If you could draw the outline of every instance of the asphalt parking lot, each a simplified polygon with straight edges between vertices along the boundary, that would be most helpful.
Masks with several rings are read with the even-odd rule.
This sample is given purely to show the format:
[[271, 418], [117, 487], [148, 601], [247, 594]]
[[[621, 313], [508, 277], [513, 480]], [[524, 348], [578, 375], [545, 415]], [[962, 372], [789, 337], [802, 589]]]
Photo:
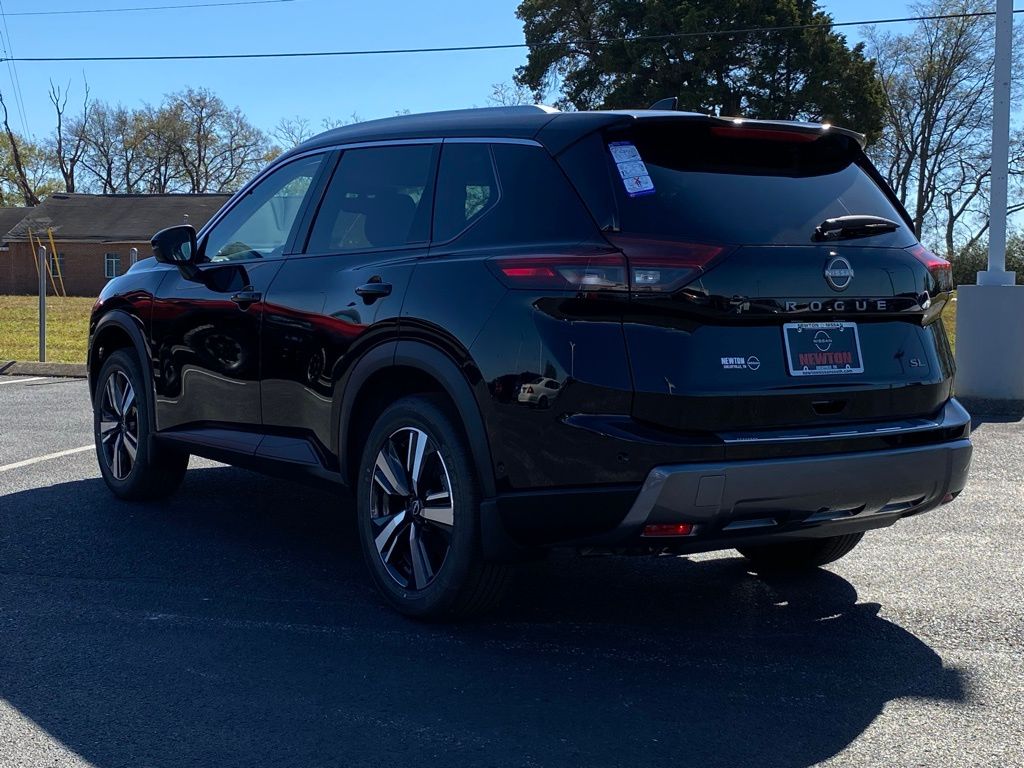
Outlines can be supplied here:
[[384, 608], [365, 577], [346, 503], [332, 494], [195, 459], [182, 489], [170, 502], [126, 505], [107, 494], [95, 465], [86, 385], [82, 380], [0, 377], [0, 766], [501, 766], [699, 765], [703, 766], [1024, 766], [1023, 424], [1011, 419], [980, 421], [976, 428], [975, 472], [957, 503], [869, 536], [847, 559], [802, 580], [767, 580], [751, 575], [734, 552], [696, 558], [576, 558], [561, 554], [523, 569], [502, 611], [486, 619], [452, 626], [419, 625]]

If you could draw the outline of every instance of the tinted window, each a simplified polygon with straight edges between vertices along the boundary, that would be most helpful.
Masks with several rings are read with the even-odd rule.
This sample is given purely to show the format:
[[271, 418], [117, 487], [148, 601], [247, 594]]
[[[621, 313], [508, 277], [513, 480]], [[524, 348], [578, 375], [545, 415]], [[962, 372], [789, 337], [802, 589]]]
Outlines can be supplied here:
[[334, 174], [314, 224], [307, 249], [308, 253], [321, 253], [395, 247], [428, 240], [431, 204], [429, 192], [437, 145], [407, 145], [348, 150], [344, 153]]
[[[495, 144], [490, 148], [495, 166], [489, 172], [485, 163], [487, 148], [478, 144], [445, 144], [439, 177], [434, 240], [443, 241], [464, 228], [458, 243], [469, 245], [512, 245], [542, 242], [579, 242], [595, 235], [595, 226], [575, 191], [552, 158], [543, 148], [513, 144]], [[495, 197], [493, 175], [497, 171], [497, 196]]]
[[558, 156], [558, 161], [570, 178], [600, 228], [613, 228], [617, 221], [617, 213], [612, 183], [618, 181], [619, 177], [616, 171], [614, 180], [608, 165], [603, 159], [606, 148], [604, 138], [598, 133], [594, 133], [576, 143]]
[[861, 153], [852, 140], [838, 134], [808, 142], [795, 142], [780, 134], [771, 139], [739, 138], [745, 129], [677, 125], [654, 124], [607, 137], [609, 142], [628, 142], [636, 147], [655, 187], [652, 193], [629, 196], [607, 147], [604, 160], [614, 170], [613, 184], [619, 207], [619, 224], [623, 232], [715, 243], [763, 244], [809, 244], [816, 226], [828, 218], [853, 214], [882, 215], [900, 224], [898, 232], [869, 239], [882, 245], [914, 243], [899, 213], [882, 190], [856, 162]]
[[490, 148], [487, 144], [465, 143], [452, 143], [444, 146], [438, 178], [433, 240], [439, 242], [450, 240], [480, 218], [497, 203], [498, 190]]
[[281, 254], [289, 238], [292, 227], [323, 159], [323, 154], [294, 161], [273, 172], [249, 191], [213, 228], [206, 237], [204, 253], [211, 262], [264, 257]]

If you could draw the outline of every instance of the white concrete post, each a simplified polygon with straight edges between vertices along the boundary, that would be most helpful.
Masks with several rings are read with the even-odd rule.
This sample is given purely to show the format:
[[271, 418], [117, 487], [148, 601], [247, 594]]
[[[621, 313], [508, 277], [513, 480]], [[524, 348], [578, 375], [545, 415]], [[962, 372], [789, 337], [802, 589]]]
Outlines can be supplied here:
[[979, 272], [977, 278], [978, 285], [1014, 285], [1015, 274], [1005, 270], [1008, 193], [1008, 177], [1011, 99], [1011, 65], [1013, 18], [1013, 0], [997, 0], [992, 147], [992, 168], [990, 202], [989, 258], [987, 271]]
[[978, 272], [977, 285], [960, 285], [957, 304], [958, 330], [956, 348], [957, 376], [955, 386], [957, 395], [968, 400], [1024, 401], [1024, 286], [1015, 286], [1015, 274], [1005, 270], [1005, 257], [1007, 214], [1007, 193], [1013, 6], [1012, 0], [997, 0], [993, 125], [989, 263], [987, 271]]
[[138, 247], [131, 247], [129, 253], [130, 261], [130, 265], [136, 264], [138, 260]]

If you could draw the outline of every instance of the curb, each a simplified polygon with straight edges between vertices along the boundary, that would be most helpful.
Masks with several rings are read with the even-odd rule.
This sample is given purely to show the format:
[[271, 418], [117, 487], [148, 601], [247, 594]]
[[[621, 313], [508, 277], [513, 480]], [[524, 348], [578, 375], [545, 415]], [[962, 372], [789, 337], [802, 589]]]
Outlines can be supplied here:
[[0, 361], [0, 375], [26, 375], [71, 378], [85, 378], [87, 373], [85, 364], [75, 363], [48, 363], [32, 362]]

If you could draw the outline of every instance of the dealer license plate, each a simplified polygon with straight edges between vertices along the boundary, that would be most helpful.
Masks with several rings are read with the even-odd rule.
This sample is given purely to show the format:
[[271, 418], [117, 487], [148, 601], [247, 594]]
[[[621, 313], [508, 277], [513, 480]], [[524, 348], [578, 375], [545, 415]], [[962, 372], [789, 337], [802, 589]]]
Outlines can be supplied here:
[[858, 374], [864, 372], [863, 362], [857, 325], [851, 322], [814, 322], [810, 323], [788, 323], [783, 326], [785, 346], [789, 373], [794, 376]]

